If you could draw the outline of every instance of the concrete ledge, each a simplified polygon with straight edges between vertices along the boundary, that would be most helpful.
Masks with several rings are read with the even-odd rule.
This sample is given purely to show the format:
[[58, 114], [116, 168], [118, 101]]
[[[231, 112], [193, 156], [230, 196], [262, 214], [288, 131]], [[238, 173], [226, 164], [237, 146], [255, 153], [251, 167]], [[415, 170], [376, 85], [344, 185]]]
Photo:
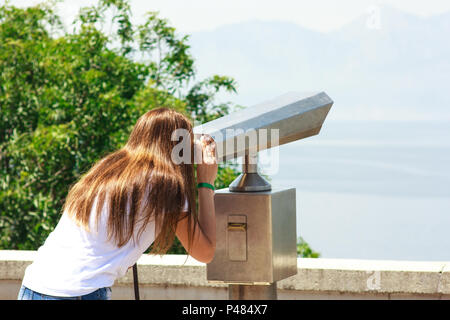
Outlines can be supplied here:
[[[312, 259], [300, 258], [298, 262], [298, 274], [278, 282], [278, 299], [450, 299], [450, 262], [402, 261], [361, 260], [341, 259]], [[227, 299], [227, 285], [221, 284], [211, 284], [206, 279], [206, 265], [183, 255], [154, 256], [144, 255], [138, 261], [139, 280], [142, 299]], [[19, 251], [5, 250], [0, 252], [0, 299], [15, 299], [26, 267], [32, 262], [35, 256], [36, 251]], [[113, 288], [113, 299], [133, 299], [133, 281], [131, 269], [125, 276], [117, 280]]]
[[331, 291], [343, 293], [374, 294], [432, 295], [450, 295], [450, 288], [449, 284], [450, 276], [449, 270], [450, 262], [398, 261], [361, 260], [339, 259], [298, 259], [298, 275], [279, 282], [279, 287], [283, 289], [306, 291]]

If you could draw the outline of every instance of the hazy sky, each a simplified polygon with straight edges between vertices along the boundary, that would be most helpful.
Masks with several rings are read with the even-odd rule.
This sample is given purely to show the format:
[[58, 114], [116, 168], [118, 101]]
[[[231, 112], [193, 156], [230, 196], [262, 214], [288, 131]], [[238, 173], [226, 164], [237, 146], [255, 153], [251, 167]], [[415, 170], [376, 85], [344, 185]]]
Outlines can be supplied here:
[[[301, 1], [295, 0], [280, 0], [276, 1], [270, 0], [188, 0], [130, 0], [135, 19], [139, 20], [143, 13], [150, 11], [159, 11], [161, 17], [168, 18], [177, 30], [183, 33], [191, 33], [196, 31], [211, 30], [221, 25], [234, 23], [253, 19], [290, 21], [311, 29], [326, 32], [337, 28], [364, 14], [368, 14], [373, 6], [379, 6], [388, 5], [413, 14], [424, 17], [450, 11], [450, 0], [343, 0], [338, 1], [332, 0]], [[95, 3], [95, 0], [84, 0], [70, 1], [66, 0], [58, 6], [62, 8], [60, 12], [64, 19], [70, 21], [77, 12], [80, 6]], [[18, 6], [28, 6], [42, 1], [34, 0], [10, 0], [11, 4]], [[1, 4], [6, 0], [0, 0]]]

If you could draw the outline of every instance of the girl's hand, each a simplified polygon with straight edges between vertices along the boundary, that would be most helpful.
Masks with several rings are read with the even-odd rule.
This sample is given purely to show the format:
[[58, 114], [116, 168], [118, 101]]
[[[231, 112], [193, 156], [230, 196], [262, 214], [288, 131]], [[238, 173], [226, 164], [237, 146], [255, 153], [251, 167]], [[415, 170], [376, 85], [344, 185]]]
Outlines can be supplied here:
[[218, 166], [216, 156], [216, 145], [213, 139], [208, 135], [202, 135], [199, 140], [195, 141], [196, 153], [199, 157], [196, 157], [197, 169], [197, 181], [209, 183], [213, 185], [217, 175]]
[[[214, 256], [216, 244], [216, 225], [214, 199], [214, 190], [207, 188], [198, 188], [198, 222], [195, 228], [193, 224], [190, 229], [187, 216], [180, 220], [177, 225], [176, 234], [181, 243], [191, 256], [197, 260], [206, 263], [211, 262]], [[216, 145], [213, 139], [209, 136], [203, 136], [194, 142], [194, 159], [197, 164], [197, 182], [208, 183], [213, 185], [216, 178], [218, 167], [216, 157]], [[189, 234], [192, 234], [192, 244], [189, 248]]]

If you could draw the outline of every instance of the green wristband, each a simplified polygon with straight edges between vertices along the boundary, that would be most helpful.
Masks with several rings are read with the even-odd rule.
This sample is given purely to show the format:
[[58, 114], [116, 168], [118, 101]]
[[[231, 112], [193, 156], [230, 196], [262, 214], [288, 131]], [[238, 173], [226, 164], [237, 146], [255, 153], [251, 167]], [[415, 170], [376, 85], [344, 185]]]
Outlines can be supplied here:
[[203, 183], [198, 183], [197, 187], [199, 188], [203, 187], [208, 188], [214, 191], [215, 189], [213, 185], [212, 184], [201, 182]]

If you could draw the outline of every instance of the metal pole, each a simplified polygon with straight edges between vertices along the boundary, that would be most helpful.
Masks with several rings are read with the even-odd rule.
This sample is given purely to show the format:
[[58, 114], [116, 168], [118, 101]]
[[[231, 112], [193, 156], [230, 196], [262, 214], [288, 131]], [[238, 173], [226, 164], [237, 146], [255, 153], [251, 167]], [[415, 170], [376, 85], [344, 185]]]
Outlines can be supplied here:
[[268, 285], [229, 285], [228, 290], [229, 300], [277, 300], [277, 281]]
[[258, 173], [257, 164], [257, 156], [256, 154], [252, 154], [246, 153], [243, 160], [242, 169], [242, 173]]
[[270, 191], [271, 187], [270, 183], [258, 174], [257, 165], [257, 155], [253, 153], [253, 154], [246, 153], [243, 157], [242, 172], [229, 186], [229, 190], [233, 192], [249, 192]]
[[135, 300], [140, 300], [139, 290], [138, 277], [137, 263], [136, 262], [133, 266], [133, 278], [134, 288]]

